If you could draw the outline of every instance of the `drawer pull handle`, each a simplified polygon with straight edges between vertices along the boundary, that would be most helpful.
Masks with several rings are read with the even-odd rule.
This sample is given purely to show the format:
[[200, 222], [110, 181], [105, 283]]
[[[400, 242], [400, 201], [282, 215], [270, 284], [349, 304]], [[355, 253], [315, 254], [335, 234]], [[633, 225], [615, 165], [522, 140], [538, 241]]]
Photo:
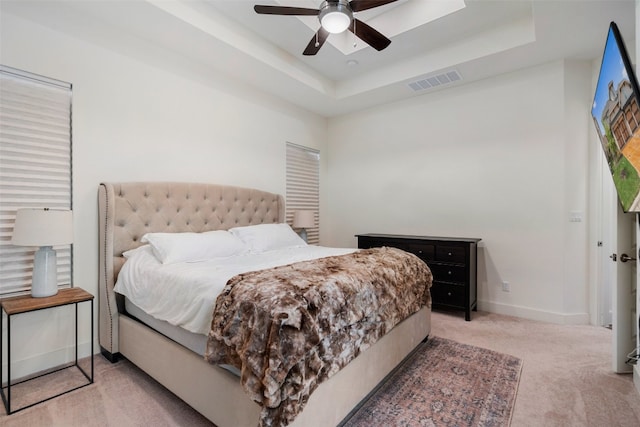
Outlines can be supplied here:
[[451, 275], [453, 273], [450, 271], [448, 271], [448, 275]]
[[451, 296], [452, 295], [451, 292], [447, 292], [449, 293], [446, 295]]
[[418, 253], [421, 254], [424, 252], [421, 250], [419, 250]]
[[449, 251], [448, 256], [452, 256], [452, 253], [450, 252]]

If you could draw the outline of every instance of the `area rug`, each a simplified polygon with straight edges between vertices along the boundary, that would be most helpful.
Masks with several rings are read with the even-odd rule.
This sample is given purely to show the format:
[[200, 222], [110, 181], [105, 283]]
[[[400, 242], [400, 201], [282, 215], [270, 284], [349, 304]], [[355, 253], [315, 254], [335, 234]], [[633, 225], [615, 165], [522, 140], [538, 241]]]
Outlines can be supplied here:
[[344, 427], [399, 426], [413, 427], [430, 426], [509, 426], [518, 386], [523, 361], [515, 357], [437, 337], [433, 337], [423, 344], [399, 366], [373, 394], [340, 425]]

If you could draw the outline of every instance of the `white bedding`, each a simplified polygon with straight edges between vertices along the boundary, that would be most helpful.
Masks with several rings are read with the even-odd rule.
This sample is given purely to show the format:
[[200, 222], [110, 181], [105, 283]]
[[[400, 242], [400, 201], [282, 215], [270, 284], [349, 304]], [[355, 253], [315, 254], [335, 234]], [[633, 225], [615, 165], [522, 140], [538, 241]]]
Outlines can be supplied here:
[[357, 250], [349, 248], [332, 248], [309, 245], [273, 250], [256, 254], [252, 253], [200, 262], [163, 264], [155, 257], [149, 245], [145, 245], [124, 254], [127, 259], [118, 276], [115, 291], [125, 296], [135, 305], [153, 317], [198, 334], [208, 334], [211, 324], [213, 310], [217, 296], [222, 291], [228, 280], [237, 274], [269, 268], [301, 261], [351, 253]]

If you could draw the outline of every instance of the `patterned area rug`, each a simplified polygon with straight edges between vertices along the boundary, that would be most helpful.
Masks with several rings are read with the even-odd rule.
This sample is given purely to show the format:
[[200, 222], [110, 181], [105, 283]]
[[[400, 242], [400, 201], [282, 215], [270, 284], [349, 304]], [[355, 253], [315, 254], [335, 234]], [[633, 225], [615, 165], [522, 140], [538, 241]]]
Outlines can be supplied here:
[[515, 357], [437, 337], [432, 337], [418, 348], [381, 386], [342, 426], [349, 427], [392, 426], [509, 426], [523, 362]]

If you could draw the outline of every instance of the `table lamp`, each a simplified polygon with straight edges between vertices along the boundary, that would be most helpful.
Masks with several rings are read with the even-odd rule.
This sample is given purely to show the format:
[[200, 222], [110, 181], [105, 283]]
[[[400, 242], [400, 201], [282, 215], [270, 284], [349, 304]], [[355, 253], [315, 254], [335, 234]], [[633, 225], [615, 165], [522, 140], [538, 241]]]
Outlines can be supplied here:
[[11, 243], [17, 246], [36, 246], [41, 247], [35, 252], [31, 292], [32, 297], [40, 298], [54, 295], [58, 293], [56, 251], [51, 247], [55, 245], [63, 245], [72, 243], [73, 239], [72, 210], [55, 210], [47, 208], [17, 210]]
[[300, 233], [300, 237], [306, 242], [308, 242], [307, 237], [307, 233], [306, 229], [311, 228], [315, 226], [314, 215], [314, 211], [310, 210], [299, 210], [294, 212], [293, 227], [301, 229]]

